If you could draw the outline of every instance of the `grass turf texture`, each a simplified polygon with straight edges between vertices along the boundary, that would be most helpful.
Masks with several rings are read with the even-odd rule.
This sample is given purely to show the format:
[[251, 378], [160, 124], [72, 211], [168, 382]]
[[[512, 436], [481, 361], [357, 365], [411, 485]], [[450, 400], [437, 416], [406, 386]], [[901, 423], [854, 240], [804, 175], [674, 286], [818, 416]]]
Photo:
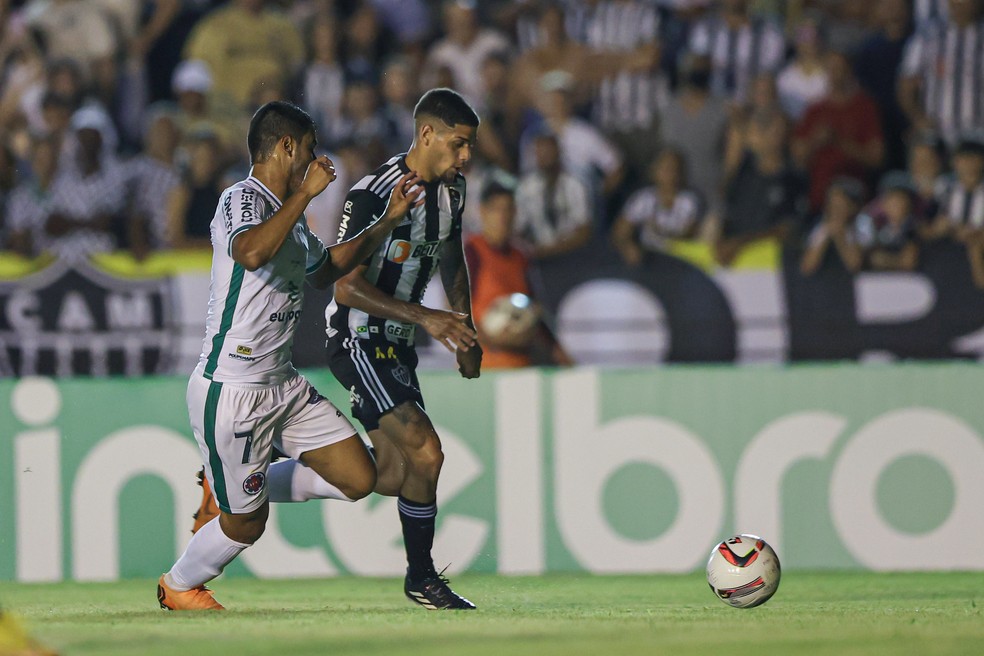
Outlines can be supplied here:
[[701, 575], [595, 577], [583, 575], [512, 578], [492, 576], [461, 576], [454, 579], [455, 588], [480, 606], [477, 612], [430, 612], [404, 601], [400, 581], [356, 578], [266, 581], [240, 578], [216, 581], [217, 598], [231, 610], [224, 613], [168, 613], [158, 610], [155, 581], [142, 580], [105, 584], [72, 583], [35, 585], [0, 583], [0, 603], [20, 616], [37, 637], [64, 655], [197, 654], [297, 656], [303, 654], [357, 655], [498, 656], [705, 654], [743, 649], [753, 653], [793, 655], [800, 654], [984, 654], [984, 573], [873, 574], [787, 572], [776, 596], [761, 608], [737, 611], [714, 599]]

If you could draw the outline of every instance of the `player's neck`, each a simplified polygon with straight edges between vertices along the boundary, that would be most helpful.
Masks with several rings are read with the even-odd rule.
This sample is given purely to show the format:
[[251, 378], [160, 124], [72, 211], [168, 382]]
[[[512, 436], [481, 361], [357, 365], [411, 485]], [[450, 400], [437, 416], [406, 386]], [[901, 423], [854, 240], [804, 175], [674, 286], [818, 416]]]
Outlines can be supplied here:
[[280, 176], [275, 174], [269, 167], [263, 164], [254, 164], [250, 171], [250, 175], [258, 180], [283, 203], [287, 195], [287, 181]]
[[415, 143], [409, 149], [405, 158], [406, 164], [409, 170], [417, 173], [425, 183], [433, 183], [439, 178], [422, 166], [422, 156]]

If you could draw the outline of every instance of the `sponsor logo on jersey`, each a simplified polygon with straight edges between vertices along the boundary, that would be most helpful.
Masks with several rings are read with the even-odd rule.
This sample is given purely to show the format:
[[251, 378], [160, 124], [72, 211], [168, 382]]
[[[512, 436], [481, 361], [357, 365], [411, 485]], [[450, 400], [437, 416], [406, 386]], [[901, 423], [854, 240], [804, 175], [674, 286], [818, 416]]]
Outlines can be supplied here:
[[288, 281], [288, 300], [293, 303], [297, 301], [299, 297], [300, 293], [300, 289], [298, 287], [293, 281]]
[[369, 332], [369, 327], [364, 325], [361, 325], [356, 327], [355, 331], [360, 334]]
[[386, 334], [401, 339], [412, 339], [415, 332], [415, 326], [411, 324], [400, 324], [389, 322], [387, 322], [385, 328]]
[[251, 362], [255, 361], [256, 357], [247, 356], [236, 353], [227, 353], [229, 358], [247, 362]]
[[236, 349], [236, 353], [241, 355], [245, 355], [247, 356], [252, 355], [252, 348], [247, 346], [238, 345]]
[[270, 314], [269, 319], [270, 322], [285, 322], [294, 320], [299, 318], [303, 310], [291, 310], [284, 312], [275, 312]]
[[348, 223], [351, 217], [353, 208], [353, 201], [348, 200], [344, 203], [341, 221], [339, 225], [338, 236], [338, 240], [342, 240], [347, 233]]
[[243, 489], [245, 493], [252, 496], [258, 494], [263, 488], [265, 484], [265, 474], [262, 472], [254, 472], [245, 479], [243, 483]]
[[425, 257], [434, 257], [437, 253], [442, 241], [416, 242], [411, 242], [403, 240], [393, 240], [388, 248], [386, 257], [391, 261], [398, 263], [402, 263], [409, 259], [417, 259]]

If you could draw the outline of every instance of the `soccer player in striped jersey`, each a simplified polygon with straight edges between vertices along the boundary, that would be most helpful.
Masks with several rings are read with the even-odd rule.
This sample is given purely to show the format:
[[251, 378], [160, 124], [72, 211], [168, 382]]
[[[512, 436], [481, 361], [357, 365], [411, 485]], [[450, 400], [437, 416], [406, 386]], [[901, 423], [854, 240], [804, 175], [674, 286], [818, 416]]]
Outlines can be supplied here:
[[[408, 152], [394, 157], [357, 183], [346, 198], [338, 239], [345, 239], [371, 223], [382, 210], [391, 189], [411, 170], [418, 172], [424, 188], [424, 203], [408, 211], [399, 226], [361, 265], [336, 283], [334, 301], [326, 308], [329, 364], [335, 377], [351, 391], [353, 414], [364, 425], [375, 448], [378, 476], [375, 492], [397, 497], [408, 563], [404, 589], [407, 598], [429, 609], [472, 609], [476, 606], [452, 591], [447, 580], [436, 571], [431, 554], [435, 530], [437, 481], [444, 458], [438, 435], [426, 413], [416, 373], [417, 358], [413, 337], [418, 326], [455, 354], [460, 372], [465, 379], [479, 377], [482, 352], [472, 323], [469, 281], [462, 246], [462, 212], [465, 199], [465, 181], [460, 172], [472, 156], [479, 122], [477, 114], [457, 92], [441, 88], [425, 92], [414, 109], [415, 138]], [[436, 310], [420, 305], [425, 286], [438, 269], [452, 310]]]
[[[316, 135], [313, 119], [297, 106], [274, 101], [261, 107], [252, 118], [247, 139], [253, 167], [248, 178], [223, 191], [211, 225], [213, 252], [210, 294], [203, 352], [188, 385], [187, 399], [192, 427], [204, 460], [206, 477], [220, 509], [219, 515], [199, 528], [174, 566], [159, 579], [158, 599], [162, 608], [172, 610], [222, 610], [205, 583], [219, 575], [225, 566], [260, 537], [269, 513], [269, 503], [325, 498], [353, 501], [371, 493], [377, 479], [374, 464], [352, 424], [296, 371], [290, 362], [293, 336], [301, 313], [304, 282], [324, 289], [365, 259], [400, 221], [422, 192], [418, 178], [408, 172], [395, 179], [373, 222], [350, 239], [328, 248], [308, 229], [303, 210], [335, 178], [333, 165], [327, 157], [315, 157]], [[271, 465], [271, 451], [275, 447], [289, 457]]]

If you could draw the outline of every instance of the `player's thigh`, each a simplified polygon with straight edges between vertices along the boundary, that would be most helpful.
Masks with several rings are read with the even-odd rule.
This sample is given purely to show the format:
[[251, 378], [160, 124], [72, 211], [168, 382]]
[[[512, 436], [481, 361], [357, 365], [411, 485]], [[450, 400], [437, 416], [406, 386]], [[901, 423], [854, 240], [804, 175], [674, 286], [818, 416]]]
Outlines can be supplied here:
[[379, 427], [385, 438], [389, 441], [407, 457], [411, 457], [413, 452], [427, 448], [433, 448], [440, 449], [440, 439], [429, 417], [421, 406], [415, 402], [407, 400], [397, 405], [379, 418]]
[[363, 441], [358, 435], [353, 433], [349, 438], [334, 443], [301, 453], [299, 458], [302, 463], [316, 472], [325, 480], [346, 492], [350, 490], [358, 490], [368, 493], [374, 488], [376, 481], [376, 467]]
[[343, 455], [361, 465], [363, 460], [371, 465], [371, 460], [354, 426], [332, 402], [322, 395], [301, 375], [285, 383], [279, 435], [275, 440], [275, 445], [291, 458], [300, 460], [320, 473], [318, 466], [324, 458], [317, 455], [307, 455], [305, 460], [304, 454], [334, 454]]
[[244, 516], [260, 509], [267, 499], [266, 477], [274, 437], [277, 396], [273, 388], [243, 388], [199, 378], [190, 380], [187, 395], [189, 414], [194, 434], [202, 454], [206, 475], [220, 509], [226, 513]]

